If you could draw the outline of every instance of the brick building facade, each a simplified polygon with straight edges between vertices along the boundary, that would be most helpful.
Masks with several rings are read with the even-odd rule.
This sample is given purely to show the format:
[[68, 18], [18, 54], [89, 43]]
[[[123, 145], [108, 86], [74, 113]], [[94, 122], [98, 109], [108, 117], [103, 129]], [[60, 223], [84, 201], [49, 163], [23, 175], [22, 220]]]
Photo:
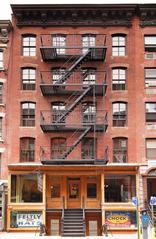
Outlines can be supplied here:
[[156, 55], [156, 20], [155, 15], [156, 5], [132, 5], [68, 5], [12, 5], [13, 15], [12, 23], [13, 27], [11, 46], [10, 68], [8, 74], [7, 107], [7, 153], [9, 176], [8, 222], [7, 227], [9, 231], [34, 230], [38, 229], [40, 222], [46, 225], [47, 233], [53, 235], [76, 236], [89, 235], [101, 235], [101, 228], [104, 223], [108, 223], [110, 232], [116, 233], [123, 231], [130, 233], [134, 233], [138, 230], [136, 206], [132, 204], [132, 198], [137, 198], [141, 207], [148, 201], [151, 195], [155, 195], [156, 109], [156, 67], [155, 63]]

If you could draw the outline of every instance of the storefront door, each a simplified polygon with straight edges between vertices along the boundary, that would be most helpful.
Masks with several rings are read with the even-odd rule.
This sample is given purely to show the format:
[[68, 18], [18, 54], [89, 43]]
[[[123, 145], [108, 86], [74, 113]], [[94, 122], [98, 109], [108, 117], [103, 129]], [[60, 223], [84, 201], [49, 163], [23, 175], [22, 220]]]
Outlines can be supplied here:
[[67, 207], [70, 208], [81, 208], [81, 185], [80, 178], [68, 178], [67, 181]]

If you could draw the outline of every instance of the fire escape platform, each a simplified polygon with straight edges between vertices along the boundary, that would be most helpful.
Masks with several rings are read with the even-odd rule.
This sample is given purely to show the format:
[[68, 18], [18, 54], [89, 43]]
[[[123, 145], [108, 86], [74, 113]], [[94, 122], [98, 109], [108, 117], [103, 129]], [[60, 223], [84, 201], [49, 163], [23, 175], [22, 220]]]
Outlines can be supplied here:
[[[77, 95], [81, 95], [83, 92], [83, 90], [79, 89], [81, 90], [76, 89], [76, 86], [78, 88], [79, 86], [79, 88], [83, 85], [77, 85], [66, 84], [62, 86], [61, 84], [54, 84], [56, 85], [50, 84], [42, 84], [41, 82], [40, 86], [43, 96], [54, 96], [52, 95], [59, 96], [65, 95], [69, 96], [75, 92], [75, 89], [77, 93]], [[92, 87], [90, 91], [85, 95], [88, 96], [93, 96], [93, 92], [96, 96], [101, 96], [105, 95], [107, 87], [107, 85], [105, 82], [104, 84], [96, 85], [92, 85]]]
[[[67, 54], [58, 54], [57, 51], [58, 48], [51, 46], [41, 46], [40, 48], [41, 54], [43, 61], [47, 61], [45, 62], [52, 61], [61, 61], [59, 60], [65, 61], [69, 59], [71, 56], [74, 61], [74, 57], [76, 58], [82, 56], [79, 54], [75, 54], [75, 52], [71, 50], [73, 49], [77, 49], [77, 48], [78, 47], [66, 47], [65, 49], [69, 51], [69, 50], [71, 51]], [[88, 59], [89, 60], [97, 61], [101, 61], [105, 60], [106, 54], [106, 49], [108, 49], [104, 46], [99, 46], [101, 47], [97, 47], [91, 48], [91, 53]], [[79, 48], [78, 49], [80, 49], [83, 47]]]
[[[95, 128], [94, 122], [93, 124], [89, 123], [86, 126], [86, 127], [78, 125], [74, 125], [70, 124], [70, 125], [57, 124], [51, 123], [53, 124], [42, 124], [41, 122], [40, 126], [43, 132], [47, 133], [56, 132], [54, 133], [61, 132], [73, 132], [77, 130], [78, 129], [83, 132], [87, 127], [91, 126], [90, 131], [90, 132], [94, 132]], [[107, 128], [108, 125], [106, 124], [96, 124], [96, 132], [106, 132]]]

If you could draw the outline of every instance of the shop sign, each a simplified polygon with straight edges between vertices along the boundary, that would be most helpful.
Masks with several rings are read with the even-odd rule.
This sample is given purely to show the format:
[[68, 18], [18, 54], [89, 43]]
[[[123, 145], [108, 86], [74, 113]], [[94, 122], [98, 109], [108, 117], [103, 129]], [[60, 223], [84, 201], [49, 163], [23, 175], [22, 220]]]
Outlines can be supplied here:
[[156, 197], [155, 196], [151, 196], [150, 199], [150, 205], [156, 205]]
[[106, 216], [106, 220], [109, 225], [115, 227], [126, 227], [130, 225], [131, 223], [130, 219], [128, 215], [123, 213], [112, 213], [108, 214], [107, 212]]
[[41, 224], [39, 223], [42, 223], [42, 214], [40, 213], [18, 213], [17, 216], [17, 226], [20, 227], [37, 227]]

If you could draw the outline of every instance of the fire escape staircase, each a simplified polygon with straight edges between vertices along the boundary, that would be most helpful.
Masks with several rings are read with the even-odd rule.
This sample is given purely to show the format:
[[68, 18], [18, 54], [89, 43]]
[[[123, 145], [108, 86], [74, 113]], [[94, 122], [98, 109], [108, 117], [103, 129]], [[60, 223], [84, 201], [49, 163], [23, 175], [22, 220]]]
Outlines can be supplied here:
[[83, 138], [84, 137], [85, 137], [91, 128], [91, 126], [89, 127], [87, 127], [84, 131], [79, 137], [73, 144], [64, 154], [62, 157], [62, 159], [65, 159], [74, 149], [81, 141]]
[[57, 124], [62, 122], [62, 120], [64, 120], [66, 116], [68, 116], [69, 113], [74, 110], [74, 109], [81, 101], [90, 90], [91, 88], [91, 86], [88, 86], [78, 98], [71, 104], [68, 108], [59, 118], [54, 124], [57, 125]]
[[91, 56], [91, 49], [87, 49], [89, 50], [86, 52], [78, 58], [76, 62], [73, 63], [75, 64], [72, 64], [68, 70], [61, 78], [57, 83], [58, 84], [62, 84], [76, 71], [82, 64], [85, 60], [87, 60], [88, 57]]

